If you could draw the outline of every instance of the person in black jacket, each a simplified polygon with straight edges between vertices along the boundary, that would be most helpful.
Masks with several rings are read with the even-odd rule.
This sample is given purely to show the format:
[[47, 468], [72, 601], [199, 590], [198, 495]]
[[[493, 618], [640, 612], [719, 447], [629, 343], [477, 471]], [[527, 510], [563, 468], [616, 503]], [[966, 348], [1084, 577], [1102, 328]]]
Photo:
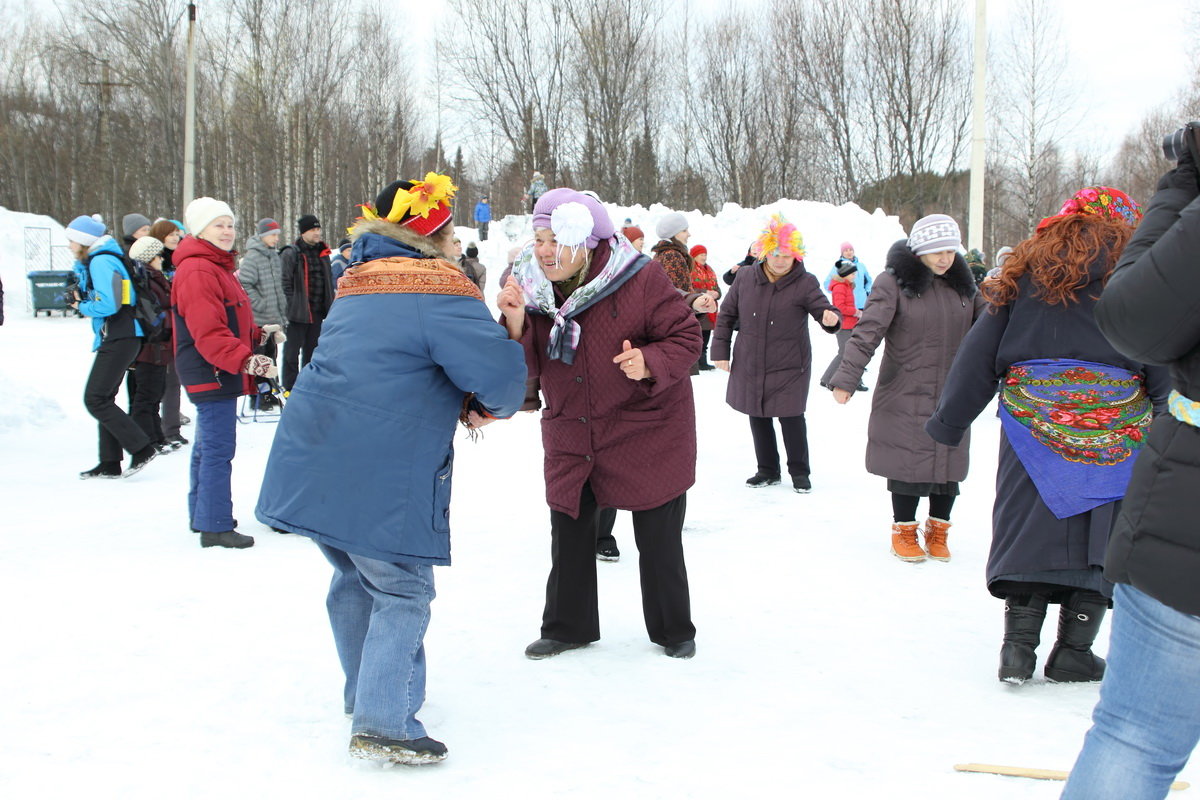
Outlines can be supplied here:
[[736, 277], [736, 274], [740, 268], [753, 264], [756, 259], [749, 248], [744, 258], [723, 274], [722, 279], [727, 285], [732, 286]]
[[1164, 412], [1169, 380], [1166, 370], [1129, 359], [1114, 350], [1098, 329], [1092, 311], [1122, 247], [1132, 234], [1141, 210], [1122, 193], [1105, 187], [1089, 187], [1072, 196], [1058, 216], [1045, 219], [1034, 236], [1018, 245], [1000, 274], [981, 289], [990, 305], [960, 345], [936, 411], [924, 428], [938, 442], [957, 447], [968, 428], [1001, 389], [1001, 436], [987, 580], [989, 592], [1005, 602], [1004, 642], [1000, 656], [999, 680], [1019, 685], [1032, 677], [1048, 602], [1060, 604], [1059, 636], [1045, 663], [1045, 677], [1060, 682], [1100, 680], [1106, 663], [1089, 650], [1108, 608], [1113, 586], [1103, 577], [1104, 551], [1154, 407]]
[[331, 270], [330, 250], [322, 239], [322, 226], [315, 215], [307, 214], [298, 219], [299, 238], [281, 252], [284, 293], [287, 299], [288, 324], [284, 346], [282, 370], [283, 387], [289, 392], [294, 384], [301, 368], [309, 363], [318, 344], [322, 324], [330, 309], [334, 296], [334, 283]]
[[1200, 175], [1197, 170], [1197, 142], [1193, 139], [1177, 168], [1164, 175], [1137, 231], [1122, 255], [1095, 310], [1096, 323], [1115, 348], [1131, 360], [1169, 365], [1173, 388], [1168, 403], [1169, 413], [1155, 418], [1133, 475], [1107, 551], [1105, 576], [1115, 584], [1108, 666], [1093, 720], [1062, 797], [1069, 800], [1166, 797], [1171, 783], [1200, 739], [1200, 450], [1200, 250]]

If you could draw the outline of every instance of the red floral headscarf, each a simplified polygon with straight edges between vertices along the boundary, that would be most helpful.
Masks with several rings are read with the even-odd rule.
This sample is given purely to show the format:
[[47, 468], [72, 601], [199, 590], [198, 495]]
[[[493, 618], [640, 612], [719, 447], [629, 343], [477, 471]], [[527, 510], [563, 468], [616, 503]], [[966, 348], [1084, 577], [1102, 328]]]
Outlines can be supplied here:
[[1060, 219], [1075, 214], [1092, 214], [1109, 217], [1126, 223], [1133, 227], [1141, 220], [1143, 214], [1139, 205], [1122, 191], [1110, 187], [1100, 186], [1091, 186], [1080, 190], [1065, 202], [1057, 215], [1045, 218], [1038, 224], [1037, 231], [1041, 231]]

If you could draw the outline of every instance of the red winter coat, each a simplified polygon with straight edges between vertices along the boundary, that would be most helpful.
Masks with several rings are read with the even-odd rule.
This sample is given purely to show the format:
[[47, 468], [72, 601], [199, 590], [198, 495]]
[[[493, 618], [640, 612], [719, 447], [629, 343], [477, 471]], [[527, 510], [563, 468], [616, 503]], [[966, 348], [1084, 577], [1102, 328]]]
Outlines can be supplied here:
[[188, 236], [176, 248], [174, 259], [177, 269], [172, 290], [174, 309], [174, 339], [177, 373], [191, 400], [197, 402], [253, 393], [252, 378], [242, 371], [260, 331], [254, 324], [249, 298], [235, 275], [235, 252], [223, 250], [207, 241]]
[[[530, 378], [539, 378], [546, 406], [541, 415], [547, 502], [551, 508], [578, 517], [581, 488], [589, 480], [599, 505], [630, 510], [648, 510], [682, 495], [694, 483], [696, 454], [695, 412], [689, 370], [699, 357], [702, 339], [695, 317], [661, 269], [650, 262], [613, 293], [574, 318], [581, 328], [580, 343], [572, 366], [545, 356], [552, 318], [527, 312], [523, 343]], [[612, 359], [621, 353], [624, 339], [642, 350], [653, 379], [634, 381], [627, 378]], [[601, 242], [594, 257], [598, 260], [608, 258], [608, 243]]]
[[858, 321], [858, 311], [855, 304], [854, 289], [854, 284], [835, 279], [831, 283], [832, 300], [834, 305], [842, 315], [842, 329], [848, 331], [853, 329]]
[[[700, 293], [715, 290], [720, 298], [721, 290], [714, 271], [709, 265], [694, 262], [691, 272], [692, 286], [694, 291]], [[700, 318], [702, 330], [712, 330], [717, 320], [717, 312], [696, 315]]]

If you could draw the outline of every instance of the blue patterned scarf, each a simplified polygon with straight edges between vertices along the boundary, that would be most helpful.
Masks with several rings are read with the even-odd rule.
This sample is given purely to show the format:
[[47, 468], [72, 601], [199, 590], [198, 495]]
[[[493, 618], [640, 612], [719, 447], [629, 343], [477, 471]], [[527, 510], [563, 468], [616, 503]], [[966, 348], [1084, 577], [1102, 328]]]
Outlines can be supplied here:
[[1050, 511], [1060, 520], [1123, 498], [1153, 410], [1145, 390], [1143, 376], [1109, 365], [1069, 359], [1046, 359], [1021, 362], [1010, 367], [1002, 385], [1000, 401], [1002, 426], [1009, 442]]
[[609, 259], [596, 276], [574, 290], [559, 308], [557, 304], [553, 283], [548, 280], [533, 254], [534, 242], [525, 246], [514, 262], [512, 274], [523, 290], [527, 311], [551, 317], [553, 322], [547, 346], [547, 355], [552, 359], [558, 359], [569, 365], [573, 363], [581, 339], [581, 327], [574, 319], [598, 301], [614, 292], [649, 262], [649, 258], [635, 250], [624, 236], [614, 238], [615, 246], [611, 249]]

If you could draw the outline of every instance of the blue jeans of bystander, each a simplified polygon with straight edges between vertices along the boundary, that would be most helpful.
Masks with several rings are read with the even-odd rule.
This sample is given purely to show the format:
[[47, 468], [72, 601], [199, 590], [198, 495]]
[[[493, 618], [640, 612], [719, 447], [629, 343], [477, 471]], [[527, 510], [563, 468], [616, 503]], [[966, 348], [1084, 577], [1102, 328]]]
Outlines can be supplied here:
[[390, 563], [347, 552], [322, 544], [318, 545], [335, 570], [327, 598], [327, 608], [338, 654], [345, 674], [344, 702], [346, 713], [353, 713], [352, 732], [405, 740], [426, 737], [425, 728], [416, 717], [425, 700], [426, 666], [423, 640], [430, 618], [430, 605], [435, 596], [433, 570], [429, 564]]
[[1167, 796], [1171, 782], [1186, 763], [1200, 737], [1200, 618], [1177, 611], [1126, 584], [1116, 585], [1107, 667], [1091, 727], [1062, 795], [1062, 800], [1159, 800]]

